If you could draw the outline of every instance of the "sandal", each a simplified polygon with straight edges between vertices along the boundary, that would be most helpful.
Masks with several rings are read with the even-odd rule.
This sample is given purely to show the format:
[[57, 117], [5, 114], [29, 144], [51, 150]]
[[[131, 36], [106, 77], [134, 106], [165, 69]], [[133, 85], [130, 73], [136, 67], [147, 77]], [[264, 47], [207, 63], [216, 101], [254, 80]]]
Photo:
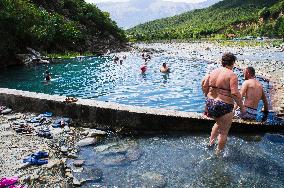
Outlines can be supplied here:
[[30, 156], [28, 158], [27, 156], [24, 160], [23, 158], [23, 163], [27, 163], [31, 165], [43, 165], [48, 163], [48, 160], [42, 159], [38, 159], [34, 157]]
[[49, 156], [48, 152], [40, 151], [36, 151], [38, 152], [33, 153], [31, 156], [37, 159], [46, 158], [50, 157]]
[[11, 177], [9, 178], [5, 177], [0, 180], [0, 188], [2, 188], [13, 185], [16, 183], [17, 183], [18, 179], [18, 177], [14, 176], [16, 177]]
[[53, 128], [61, 128], [65, 126], [68, 126], [70, 122], [70, 119], [68, 118], [60, 118], [56, 120], [55, 121], [52, 125]]
[[38, 136], [41, 137], [51, 139], [52, 137], [52, 135], [49, 129], [47, 128], [45, 129], [40, 129], [37, 133]]
[[35, 129], [28, 125], [23, 125], [18, 128], [15, 128], [15, 131], [18, 133], [29, 134], [33, 133], [34, 130]]

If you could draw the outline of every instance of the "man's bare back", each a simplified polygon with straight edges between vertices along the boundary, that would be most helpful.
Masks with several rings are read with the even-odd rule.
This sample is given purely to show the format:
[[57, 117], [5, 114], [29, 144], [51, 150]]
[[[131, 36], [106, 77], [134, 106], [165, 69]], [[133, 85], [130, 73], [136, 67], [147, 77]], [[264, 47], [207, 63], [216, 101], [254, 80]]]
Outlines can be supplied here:
[[262, 85], [255, 77], [255, 72], [254, 68], [250, 67], [249, 67], [244, 70], [244, 73], [245, 81], [242, 85], [241, 91], [240, 92], [242, 96], [242, 98], [245, 98], [244, 103], [245, 108], [246, 106], [246, 113], [241, 114], [237, 111], [236, 115], [244, 119], [250, 119], [255, 120], [258, 112], [257, 110], [258, 106], [260, 100], [263, 100], [264, 107], [263, 109], [264, 111], [268, 111], [268, 104], [266, 96]]

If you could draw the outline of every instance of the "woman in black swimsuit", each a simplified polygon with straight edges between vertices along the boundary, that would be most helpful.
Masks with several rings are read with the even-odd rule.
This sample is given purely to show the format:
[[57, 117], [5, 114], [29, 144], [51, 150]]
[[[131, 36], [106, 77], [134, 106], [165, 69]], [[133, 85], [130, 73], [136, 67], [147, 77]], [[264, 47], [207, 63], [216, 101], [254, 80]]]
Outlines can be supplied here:
[[232, 122], [233, 115], [234, 103], [236, 102], [242, 111], [243, 113], [244, 108], [238, 88], [238, 79], [236, 74], [232, 71], [236, 58], [232, 53], [225, 53], [222, 58], [222, 68], [218, 68], [214, 70], [208, 75], [203, 79], [202, 86], [203, 91], [206, 97], [206, 107], [205, 114], [210, 117], [214, 119], [216, 122], [212, 129], [211, 133], [209, 147], [213, 146], [216, 138], [218, 137], [218, 146], [216, 152], [218, 155], [224, 148], [227, 140], [227, 136]]

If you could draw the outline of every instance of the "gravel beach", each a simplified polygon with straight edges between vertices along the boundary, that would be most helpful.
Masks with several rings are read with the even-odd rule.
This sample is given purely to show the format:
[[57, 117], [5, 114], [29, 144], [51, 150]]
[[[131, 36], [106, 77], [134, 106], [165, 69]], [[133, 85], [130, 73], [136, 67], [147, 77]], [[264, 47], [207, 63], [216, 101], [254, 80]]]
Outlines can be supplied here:
[[[25, 185], [29, 187], [71, 187], [74, 183], [80, 184], [80, 182], [74, 182], [71, 170], [67, 168], [67, 161], [70, 159], [76, 159], [77, 157], [76, 153], [79, 151], [78, 142], [87, 145], [92, 135], [95, 138], [97, 134], [103, 134], [99, 131], [94, 133], [88, 138], [89, 129], [77, 128], [67, 126], [54, 128], [51, 124], [62, 117], [54, 117], [44, 118], [46, 119], [42, 125], [38, 126], [32, 123], [28, 123], [26, 124], [34, 129], [31, 133], [18, 133], [11, 127], [20, 122], [27, 121], [32, 118], [38, 116], [38, 114], [26, 113], [13, 113], [13, 112], [6, 115], [0, 115], [0, 122], [0, 178], [17, 176], [19, 178], [18, 185]], [[48, 163], [40, 166], [23, 163], [23, 159], [38, 151], [48, 152]], [[37, 133], [43, 126], [51, 131], [52, 138], [39, 137]]]

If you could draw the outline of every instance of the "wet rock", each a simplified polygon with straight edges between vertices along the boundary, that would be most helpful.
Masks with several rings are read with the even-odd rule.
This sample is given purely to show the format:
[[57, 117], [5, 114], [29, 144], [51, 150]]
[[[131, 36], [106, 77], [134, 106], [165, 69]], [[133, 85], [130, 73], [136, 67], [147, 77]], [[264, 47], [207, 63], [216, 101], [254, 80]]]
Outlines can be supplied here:
[[66, 172], [65, 175], [66, 177], [70, 178], [74, 178], [73, 174], [70, 172]]
[[108, 134], [107, 133], [107, 132], [95, 129], [91, 129], [88, 134], [88, 137], [95, 137], [99, 135], [100, 136]]
[[76, 186], [81, 186], [82, 182], [81, 184], [81, 180], [80, 182], [77, 178], [73, 178], [73, 185]]
[[78, 155], [74, 153], [68, 153], [67, 157], [68, 155], [68, 158], [74, 159], [78, 158]]
[[60, 151], [63, 153], [67, 153], [68, 151], [68, 147], [66, 146], [61, 146]]
[[89, 130], [86, 130], [81, 133], [83, 136], [88, 136], [89, 132]]
[[143, 174], [141, 178], [144, 185], [143, 187], [153, 187], [157, 188], [155, 187], [161, 188], [165, 187], [167, 183], [166, 182], [163, 175], [160, 174], [155, 172], [148, 172], [144, 174]]
[[88, 168], [82, 173], [73, 175], [78, 179], [83, 179], [84, 177], [85, 181], [90, 182], [88, 181], [94, 182], [98, 182], [102, 180], [103, 176], [103, 171], [101, 169], [95, 168]]
[[85, 162], [84, 160], [75, 160], [73, 164], [75, 167], [82, 167]]
[[76, 146], [82, 147], [86, 146], [93, 145], [97, 142], [97, 139], [96, 138], [92, 138], [88, 137], [84, 139], [79, 141], [79, 142], [76, 143]]
[[69, 126], [64, 126], [64, 130], [65, 132], [69, 132], [70, 130]]
[[76, 173], [80, 173], [84, 171], [84, 168], [82, 167], [79, 168], [75, 167], [76, 168], [72, 168], [72, 171]]

